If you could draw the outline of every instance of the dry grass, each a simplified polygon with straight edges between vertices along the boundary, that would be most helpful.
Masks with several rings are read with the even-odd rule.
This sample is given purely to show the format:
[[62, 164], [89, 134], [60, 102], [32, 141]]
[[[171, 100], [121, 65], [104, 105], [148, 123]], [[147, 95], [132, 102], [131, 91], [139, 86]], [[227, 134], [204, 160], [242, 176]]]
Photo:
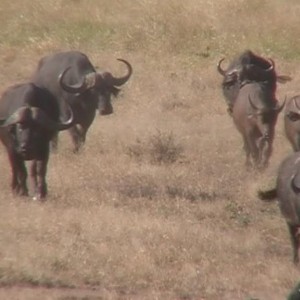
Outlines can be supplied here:
[[[198, 1], [115, 0], [52, 0], [46, 1], [30, 0], [2, 1], [0, 7], [0, 25], [1, 91], [10, 84], [28, 79], [40, 57], [56, 50], [77, 49], [87, 53], [98, 67], [111, 70], [116, 73], [121, 72], [115, 58], [120, 57], [128, 59], [134, 67], [134, 74], [114, 104], [115, 114], [108, 117], [97, 118], [90, 130], [84, 150], [78, 155], [72, 154], [70, 140], [67, 134], [62, 134], [58, 153], [51, 156], [48, 175], [49, 199], [43, 204], [12, 197], [9, 187], [10, 171], [4, 149], [0, 149], [1, 180], [0, 185], [0, 285], [30, 285], [48, 287], [67, 287], [96, 288], [104, 299], [203, 299], [208, 300], [245, 299], [275, 300], [284, 299], [299, 277], [299, 269], [292, 265], [288, 233], [276, 205], [261, 203], [256, 197], [257, 189], [272, 186], [278, 164], [291, 150], [283, 134], [282, 119], [279, 120], [271, 165], [264, 174], [245, 172], [241, 139], [227, 113], [220, 89], [220, 80], [215, 67], [219, 57], [230, 57], [247, 48], [275, 58], [278, 72], [292, 75], [295, 80], [278, 88], [278, 99], [298, 93], [300, 78], [298, 64], [300, 43], [296, 42], [299, 35], [299, 16], [300, 6], [296, 0], [249, 1], [241, 0]], [[66, 299], [58, 295], [47, 290], [50, 299]], [[22, 299], [33, 299], [25, 289]], [[99, 299], [91, 295], [80, 299]], [[10, 291], [0, 290], [0, 297]]]

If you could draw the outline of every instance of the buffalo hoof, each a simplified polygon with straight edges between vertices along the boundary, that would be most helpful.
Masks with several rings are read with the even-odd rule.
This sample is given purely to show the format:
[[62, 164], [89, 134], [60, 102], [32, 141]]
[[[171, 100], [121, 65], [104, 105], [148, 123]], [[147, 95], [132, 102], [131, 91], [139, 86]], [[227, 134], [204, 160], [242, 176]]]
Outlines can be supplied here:
[[17, 186], [17, 187], [13, 189], [13, 193], [18, 196], [25, 197], [29, 196], [28, 189], [23, 187]]
[[42, 202], [46, 201], [46, 200], [45, 196], [38, 195], [34, 195], [32, 198], [33, 201], [38, 201]]
[[73, 153], [76, 154], [78, 154], [82, 152], [83, 150], [83, 146], [85, 145], [81, 144], [78, 144], [80, 145], [76, 145], [73, 149]]
[[259, 172], [263, 172], [268, 166], [268, 163], [261, 163], [263, 164], [259, 164], [257, 167], [257, 169]]
[[227, 113], [230, 114], [228, 115], [232, 117], [233, 109], [232, 107], [228, 107], [227, 109]]

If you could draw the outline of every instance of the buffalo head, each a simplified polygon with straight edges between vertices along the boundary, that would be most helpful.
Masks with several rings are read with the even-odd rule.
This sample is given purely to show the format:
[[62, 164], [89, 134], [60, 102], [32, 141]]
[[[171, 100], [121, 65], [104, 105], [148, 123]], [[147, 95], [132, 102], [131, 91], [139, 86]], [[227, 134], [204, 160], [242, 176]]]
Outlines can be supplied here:
[[234, 104], [239, 92], [241, 87], [246, 84], [252, 82], [268, 82], [272, 85], [271, 89], [274, 89], [274, 84], [276, 84], [275, 74], [274, 67], [274, 63], [271, 59], [270, 62], [266, 61], [268, 63], [268, 67], [264, 69], [260, 66], [256, 65], [252, 63], [245, 63], [243, 59], [240, 59], [240, 62], [231, 64], [227, 69], [223, 69], [221, 65], [224, 60], [224, 58], [219, 61], [217, 68], [218, 72], [223, 76], [222, 87], [223, 93], [228, 106], [228, 111], [231, 112]]
[[241, 87], [246, 84], [253, 82], [257, 82], [265, 86], [269, 91], [275, 95], [276, 87], [276, 82], [284, 83], [292, 79], [291, 77], [283, 75], [277, 75], [275, 71], [275, 62], [271, 59], [266, 59], [262, 57], [256, 55], [251, 51], [248, 50], [243, 53], [236, 59], [225, 69], [221, 65], [224, 60], [224, 58], [219, 61], [217, 65], [217, 69], [219, 73], [223, 76], [222, 87], [223, 92], [226, 101], [231, 111], [237, 96]]
[[99, 114], [104, 115], [112, 114], [113, 110], [111, 103], [111, 94], [117, 96], [119, 92], [119, 87], [127, 82], [131, 76], [132, 72], [132, 67], [129, 62], [123, 59], [117, 59], [126, 65], [128, 70], [127, 74], [121, 77], [115, 77], [109, 72], [101, 72], [103, 73], [94, 72], [87, 74], [83, 77], [81, 81], [76, 84], [72, 85], [66, 84], [65, 77], [72, 67], [66, 68], [59, 76], [59, 83], [63, 90], [69, 93], [82, 95], [88, 91], [94, 94], [98, 99], [98, 106]]
[[286, 112], [285, 114], [288, 119], [293, 122], [300, 120], [300, 106], [297, 100], [298, 98], [299, 100], [299, 96], [294, 96], [296, 97], [291, 98], [286, 107]]
[[0, 119], [0, 127], [8, 129], [12, 137], [13, 142], [15, 150], [25, 159], [30, 159], [34, 155], [36, 151], [40, 146], [40, 141], [50, 139], [52, 134], [57, 131], [65, 130], [73, 126], [73, 115], [70, 109], [71, 116], [67, 121], [63, 122], [57, 122], [48, 117], [48, 115], [42, 110], [40, 108], [27, 106], [22, 106], [13, 113], [12, 115], [5, 119]]
[[233, 83], [237, 81], [242, 85], [248, 81], [255, 81], [259, 82], [262, 81], [271, 80], [274, 74], [275, 67], [274, 65], [274, 61], [270, 59], [269, 63], [266, 68], [260, 66], [253, 63], [242, 64], [237, 64], [233, 66], [229, 66], [226, 70], [221, 67], [221, 65], [224, 60], [224, 58], [218, 62], [217, 67], [218, 72], [224, 77], [223, 84]]

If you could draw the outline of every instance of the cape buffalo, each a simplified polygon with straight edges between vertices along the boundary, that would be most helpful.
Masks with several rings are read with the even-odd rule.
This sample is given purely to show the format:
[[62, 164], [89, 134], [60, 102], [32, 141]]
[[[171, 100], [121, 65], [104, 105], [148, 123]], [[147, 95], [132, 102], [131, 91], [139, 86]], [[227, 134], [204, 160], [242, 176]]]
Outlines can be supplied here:
[[292, 79], [291, 77], [284, 75], [277, 75], [275, 71], [274, 61], [266, 59], [253, 53], [252, 51], [246, 50], [231, 62], [225, 70], [221, 66], [222, 61], [223, 63], [224, 58], [220, 60], [217, 66], [218, 72], [223, 76], [222, 87], [223, 94], [228, 107], [229, 114], [232, 114], [232, 109], [241, 87], [247, 83], [256, 82], [263, 82], [266, 88], [268, 88], [274, 95], [276, 91], [276, 82], [284, 83]]
[[298, 95], [289, 99], [289, 100], [286, 105], [284, 119], [284, 125], [286, 136], [289, 141], [291, 144], [294, 151], [299, 151], [300, 149], [300, 95]]
[[299, 253], [300, 238], [299, 232], [300, 226], [300, 152], [295, 152], [288, 156], [281, 164], [278, 171], [276, 186], [275, 188], [267, 191], [259, 191], [258, 195], [260, 199], [269, 201], [277, 198], [279, 203], [279, 208], [287, 223], [291, 239], [293, 250], [293, 260], [295, 264], [299, 262]]
[[11, 188], [15, 194], [20, 195], [28, 196], [27, 179], [27, 173], [25, 161], [31, 161], [29, 174], [34, 188], [33, 199], [39, 199], [44, 198], [47, 194], [46, 173], [49, 156], [49, 143], [53, 136], [56, 132], [70, 128], [73, 124], [73, 116], [71, 110], [69, 109], [71, 116], [67, 121], [63, 122], [59, 121], [59, 108], [55, 99], [47, 90], [38, 87], [31, 83], [25, 83], [10, 87], [4, 92], [0, 100], [0, 139], [7, 151], [12, 171], [12, 177]]
[[[87, 132], [94, 119], [97, 108], [100, 115], [107, 115], [113, 113], [113, 108], [111, 102], [111, 95], [117, 96], [119, 89], [118, 87], [126, 83], [132, 74], [132, 67], [128, 61], [121, 59], [117, 59], [121, 62], [124, 63], [128, 70], [124, 76], [120, 77], [115, 77], [109, 72], [104, 72], [98, 73], [86, 55], [78, 51], [68, 51], [57, 53], [44, 57], [39, 61], [37, 69], [33, 76], [33, 82], [38, 86], [48, 89], [56, 98], [62, 111], [65, 112], [65, 104], [68, 103], [72, 108], [74, 116], [74, 126], [69, 130], [74, 144], [74, 152], [78, 151], [85, 141]], [[60, 80], [57, 79], [59, 75]]]
[[275, 128], [277, 117], [285, 104], [279, 105], [273, 94], [265, 84], [256, 82], [252, 82], [242, 86], [235, 101], [232, 113], [233, 120], [238, 130], [241, 134], [243, 139], [246, 156], [246, 167], [253, 166], [259, 169], [267, 167], [269, 159], [271, 155]]

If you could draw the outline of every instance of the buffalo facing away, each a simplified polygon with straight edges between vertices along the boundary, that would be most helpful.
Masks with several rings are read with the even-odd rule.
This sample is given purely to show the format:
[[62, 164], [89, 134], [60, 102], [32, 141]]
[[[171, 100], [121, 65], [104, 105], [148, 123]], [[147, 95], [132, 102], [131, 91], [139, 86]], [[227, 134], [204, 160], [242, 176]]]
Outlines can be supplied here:
[[285, 108], [284, 121], [284, 125], [286, 136], [289, 141], [291, 144], [294, 151], [299, 151], [300, 149], [300, 95], [298, 95], [293, 97], [288, 100]]
[[27, 171], [25, 161], [30, 161], [30, 168], [29, 173], [32, 183], [34, 189], [33, 194], [33, 199], [43, 199], [47, 194], [47, 186], [46, 179], [47, 165], [49, 157], [49, 147], [50, 141], [56, 132], [70, 128], [73, 121], [73, 115], [65, 122], [60, 122], [59, 108], [53, 96], [46, 90], [38, 87], [31, 83], [24, 83], [26, 84], [15, 85], [7, 89], [3, 94], [0, 101], [0, 139], [6, 149], [11, 167], [12, 175], [11, 187], [13, 192], [17, 195], [28, 196], [27, 177]]
[[[223, 93], [228, 104], [228, 109], [233, 119], [235, 126], [242, 135], [246, 157], [246, 167], [253, 166], [257, 168], [262, 169], [266, 167], [272, 152], [272, 146], [274, 137], [275, 127], [278, 115], [284, 106], [284, 103], [280, 106], [275, 96], [276, 88], [276, 82], [279, 78], [276, 74], [273, 60], [269, 61], [252, 53], [251, 51], [245, 51], [237, 60], [233, 61], [226, 71], [221, 68], [222, 59], [218, 65], [218, 71], [224, 77], [222, 85]], [[281, 81], [291, 79], [286, 76], [280, 76]]]
[[260, 199], [269, 201], [277, 198], [279, 203], [279, 207], [281, 212], [285, 219], [289, 230], [291, 241], [293, 249], [293, 259], [294, 263], [299, 263], [300, 227], [300, 152], [295, 152], [288, 156], [281, 164], [278, 171], [276, 186], [275, 188], [268, 191], [261, 191], [257, 193]]
[[[74, 146], [74, 152], [78, 151], [85, 141], [87, 132], [95, 117], [97, 108], [100, 115], [107, 115], [113, 113], [113, 108], [111, 102], [111, 96], [117, 96], [119, 91], [119, 87], [126, 83], [132, 75], [132, 68], [130, 63], [122, 59], [117, 59], [127, 67], [127, 73], [123, 76], [119, 77], [115, 77], [109, 72], [97, 72], [87, 56], [79, 51], [67, 51], [57, 53], [43, 57], [39, 62], [32, 79], [35, 84], [40, 87], [45, 88], [53, 94], [59, 104], [61, 110], [66, 116], [66, 104], [70, 106], [74, 115], [74, 126], [70, 127], [70, 132]], [[58, 76], [61, 79], [57, 80]]]
[[276, 90], [276, 82], [285, 83], [291, 80], [291, 77], [284, 75], [276, 75], [275, 69], [274, 62], [266, 59], [253, 53], [252, 51], [246, 50], [232, 61], [226, 69], [223, 69], [221, 65], [224, 60], [224, 58], [220, 60], [217, 66], [217, 71], [221, 74], [223, 78], [222, 85], [222, 89], [225, 100], [228, 106], [228, 111], [231, 115], [234, 104], [239, 92], [240, 88], [244, 85], [248, 83], [255, 82], [263, 82], [269, 90], [275, 94]]

